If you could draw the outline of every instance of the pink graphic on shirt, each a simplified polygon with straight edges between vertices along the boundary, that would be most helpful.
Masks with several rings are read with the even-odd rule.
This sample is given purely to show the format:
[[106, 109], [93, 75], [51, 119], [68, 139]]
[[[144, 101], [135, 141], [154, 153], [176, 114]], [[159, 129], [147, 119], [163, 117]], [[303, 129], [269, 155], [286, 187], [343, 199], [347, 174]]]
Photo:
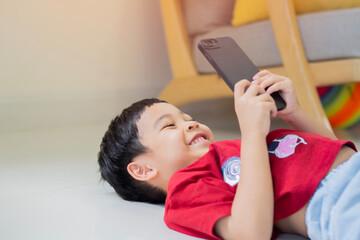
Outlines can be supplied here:
[[290, 134], [288, 136], [287, 134], [284, 138], [275, 140], [272, 142], [279, 142], [279, 144], [275, 150], [273, 151], [269, 151], [269, 153], [274, 154], [279, 158], [285, 158], [295, 153], [295, 149], [299, 144], [304, 143], [302, 144], [307, 144], [304, 139], [296, 135]]

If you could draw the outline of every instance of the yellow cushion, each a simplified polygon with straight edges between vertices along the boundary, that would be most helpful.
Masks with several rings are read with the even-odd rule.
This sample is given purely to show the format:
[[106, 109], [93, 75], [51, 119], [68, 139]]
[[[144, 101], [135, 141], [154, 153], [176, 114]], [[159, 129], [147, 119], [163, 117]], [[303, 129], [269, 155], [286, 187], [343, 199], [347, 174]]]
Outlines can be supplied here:
[[[267, 19], [269, 17], [267, 9], [267, 4], [266, 0], [236, 0], [234, 8], [232, 23], [233, 26], [237, 26], [243, 24], [255, 21]], [[308, 13], [312, 12], [329, 10], [356, 7], [360, 7], [360, 0], [294, 0], [295, 9], [297, 14]]]

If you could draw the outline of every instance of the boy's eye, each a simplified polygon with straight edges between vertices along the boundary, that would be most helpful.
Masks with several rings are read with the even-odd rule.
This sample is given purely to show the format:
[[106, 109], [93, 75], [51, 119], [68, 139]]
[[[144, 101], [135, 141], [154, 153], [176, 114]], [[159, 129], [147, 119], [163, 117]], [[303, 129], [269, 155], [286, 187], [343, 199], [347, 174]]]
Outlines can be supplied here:
[[173, 123], [168, 123], [167, 125], [166, 123], [162, 129], [164, 129], [169, 127], [173, 127], [176, 125]]

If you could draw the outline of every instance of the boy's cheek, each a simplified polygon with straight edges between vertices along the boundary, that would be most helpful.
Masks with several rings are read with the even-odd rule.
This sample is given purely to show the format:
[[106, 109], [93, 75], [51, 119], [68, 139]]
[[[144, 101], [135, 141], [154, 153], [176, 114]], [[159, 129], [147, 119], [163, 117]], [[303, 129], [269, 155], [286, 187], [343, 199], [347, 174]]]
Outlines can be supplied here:
[[209, 134], [208, 132], [209, 140], [212, 144], [215, 140], [214, 139], [214, 137], [211, 130], [209, 128]]

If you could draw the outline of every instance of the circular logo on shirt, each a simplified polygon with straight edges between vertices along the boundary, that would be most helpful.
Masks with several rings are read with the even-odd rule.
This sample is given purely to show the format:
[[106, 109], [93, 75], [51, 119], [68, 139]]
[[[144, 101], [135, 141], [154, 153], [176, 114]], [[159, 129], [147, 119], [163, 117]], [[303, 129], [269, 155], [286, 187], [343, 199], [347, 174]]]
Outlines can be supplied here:
[[230, 158], [223, 164], [223, 165], [221, 169], [224, 180], [227, 183], [231, 186], [236, 186], [234, 185], [238, 184], [240, 177], [241, 159], [238, 157], [234, 156]]

